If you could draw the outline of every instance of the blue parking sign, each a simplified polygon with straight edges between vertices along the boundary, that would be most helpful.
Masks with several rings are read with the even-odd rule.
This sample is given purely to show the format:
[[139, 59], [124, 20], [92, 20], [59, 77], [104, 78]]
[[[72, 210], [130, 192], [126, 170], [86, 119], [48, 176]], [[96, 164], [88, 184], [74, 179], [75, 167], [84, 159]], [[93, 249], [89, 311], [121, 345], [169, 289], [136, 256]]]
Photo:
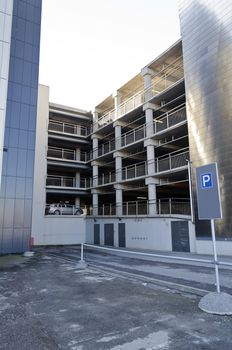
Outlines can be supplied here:
[[204, 189], [212, 188], [213, 186], [213, 184], [212, 173], [203, 173], [205, 174], [201, 174], [201, 188]]
[[222, 218], [222, 214], [221, 205], [219, 185], [217, 165], [216, 163], [213, 163], [202, 166], [196, 168], [196, 184], [197, 196], [198, 218], [201, 220], [213, 219], [217, 219]]

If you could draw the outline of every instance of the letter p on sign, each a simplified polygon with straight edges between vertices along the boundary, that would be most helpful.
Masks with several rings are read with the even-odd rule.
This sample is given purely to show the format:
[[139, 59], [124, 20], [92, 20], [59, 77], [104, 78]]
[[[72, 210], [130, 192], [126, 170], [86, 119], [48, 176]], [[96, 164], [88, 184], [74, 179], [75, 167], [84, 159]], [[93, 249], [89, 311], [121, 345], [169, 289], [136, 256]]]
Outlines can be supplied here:
[[204, 173], [206, 174], [201, 174], [201, 188], [204, 189], [211, 188], [213, 187], [212, 174], [213, 173]]

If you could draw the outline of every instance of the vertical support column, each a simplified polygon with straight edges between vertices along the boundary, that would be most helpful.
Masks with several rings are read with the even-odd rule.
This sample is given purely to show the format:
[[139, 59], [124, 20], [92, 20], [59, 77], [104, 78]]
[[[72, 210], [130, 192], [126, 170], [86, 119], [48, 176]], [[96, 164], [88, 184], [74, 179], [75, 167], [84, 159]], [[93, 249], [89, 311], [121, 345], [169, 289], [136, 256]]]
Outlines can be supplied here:
[[123, 189], [121, 185], [118, 184], [114, 186], [116, 193], [116, 215], [119, 216], [119, 217], [123, 215]]
[[116, 189], [116, 214], [117, 216], [121, 216], [122, 214], [122, 208], [123, 198], [122, 200], [123, 196], [123, 190], [121, 189]]
[[93, 161], [92, 163], [91, 161], [92, 169], [93, 183], [93, 187], [97, 187], [98, 185], [98, 165], [96, 161]]
[[76, 186], [75, 187], [79, 188], [80, 186], [80, 172], [78, 171], [76, 171], [75, 178], [75, 184]]
[[115, 147], [117, 151], [121, 146], [121, 132], [122, 126], [117, 123], [116, 122], [114, 126], [115, 128]]
[[80, 161], [81, 159], [81, 153], [80, 148], [76, 148], [75, 155], [75, 159], [76, 161]]
[[119, 91], [116, 91], [113, 95], [114, 99], [115, 115], [115, 120], [117, 120], [120, 116], [121, 115], [119, 105], [120, 107], [121, 101], [121, 95]]
[[93, 212], [93, 216], [97, 216], [98, 214], [98, 194], [95, 190], [93, 193], [92, 191], [92, 202]]
[[120, 182], [122, 179], [122, 158], [119, 154], [121, 153], [117, 152], [115, 154], [115, 170], [116, 178], [116, 182]]
[[75, 207], [78, 208], [80, 207], [80, 199], [81, 198], [77, 197], [75, 199]]
[[157, 213], [157, 204], [156, 187], [156, 183], [153, 178], [147, 178], [146, 183], [148, 186], [148, 203], [149, 215], [156, 215]]
[[92, 136], [93, 146], [93, 159], [97, 158], [98, 156], [98, 138], [94, 135]]
[[144, 79], [144, 102], [146, 102], [150, 100], [153, 94], [152, 91], [152, 77], [153, 71], [147, 67], [146, 67], [142, 69], [141, 73]]
[[97, 111], [93, 111], [93, 132], [97, 131], [98, 129], [98, 112]]

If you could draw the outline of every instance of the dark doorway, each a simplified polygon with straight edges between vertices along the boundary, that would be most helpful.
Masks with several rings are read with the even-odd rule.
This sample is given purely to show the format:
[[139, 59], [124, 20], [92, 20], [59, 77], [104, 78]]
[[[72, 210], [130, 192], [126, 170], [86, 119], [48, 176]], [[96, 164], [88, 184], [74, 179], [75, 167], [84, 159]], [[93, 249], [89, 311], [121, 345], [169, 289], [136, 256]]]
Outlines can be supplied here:
[[114, 246], [114, 224], [105, 224], [104, 227], [104, 245], [110, 246]]
[[99, 245], [100, 245], [100, 224], [94, 224], [94, 244]]
[[171, 222], [172, 242], [172, 249], [173, 251], [186, 252], [190, 252], [189, 235], [188, 221], [173, 221]]
[[118, 226], [118, 239], [119, 247], [126, 247], [126, 243], [125, 230], [125, 223], [119, 223]]

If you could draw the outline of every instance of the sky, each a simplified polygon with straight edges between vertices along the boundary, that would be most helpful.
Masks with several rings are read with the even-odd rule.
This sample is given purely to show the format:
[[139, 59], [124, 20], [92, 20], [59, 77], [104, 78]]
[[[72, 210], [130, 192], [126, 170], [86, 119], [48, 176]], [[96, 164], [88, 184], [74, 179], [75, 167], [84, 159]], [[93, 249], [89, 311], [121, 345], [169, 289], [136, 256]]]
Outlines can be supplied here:
[[121, 86], [140, 72], [142, 68], [180, 38], [178, 7], [177, 0], [43, 0], [40, 63], [40, 70], [39, 83], [50, 86], [50, 102], [87, 110], [93, 110], [95, 106], [117, 90]]

